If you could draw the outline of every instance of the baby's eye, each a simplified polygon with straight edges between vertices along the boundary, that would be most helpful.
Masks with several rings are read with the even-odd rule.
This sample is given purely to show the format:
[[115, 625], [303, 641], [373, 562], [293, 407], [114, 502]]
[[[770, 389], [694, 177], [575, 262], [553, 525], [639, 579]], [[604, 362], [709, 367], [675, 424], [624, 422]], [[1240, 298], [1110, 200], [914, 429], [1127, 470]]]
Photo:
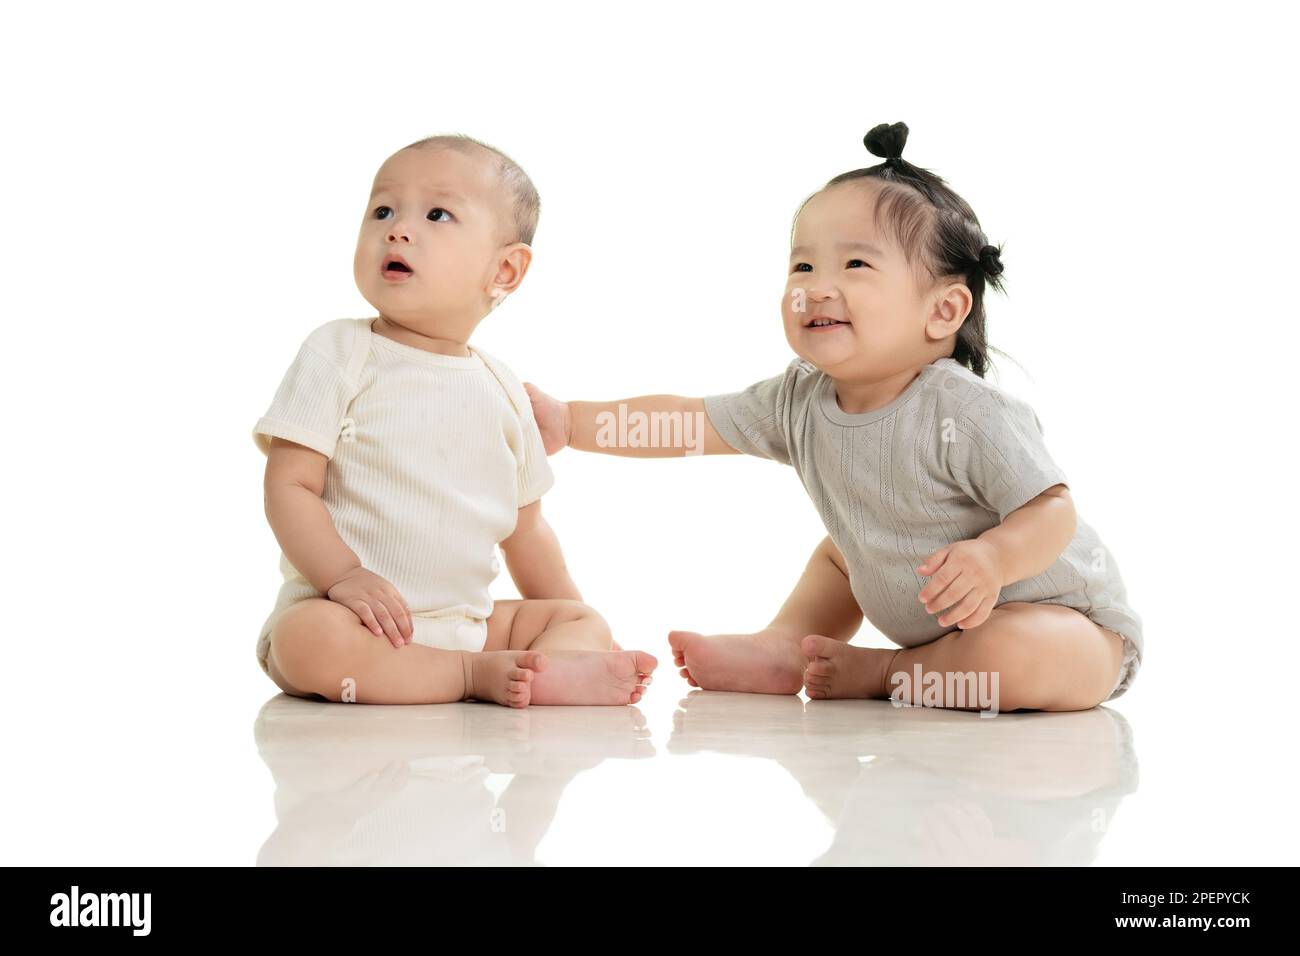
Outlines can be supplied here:
[[793, 267], [792, 272], [810, 271], [813, 269], [809, 263], [799, 262]]
[[857, 266], [867, 266], [866, 262], [860, 259], [851, 259], [846, 264], [846, 268], [854, 268], [856, 263]]
[[375, 217], [379, 219], [385, 218], [379, 214], [385, 210], [389, 212], [392, 211], [390, 207], [384, 206], [381, 205], [374, 210]]
[[436, 207], [431, 209], [427, 217], [432, 221], [446, 221], [435, 218], [437, 214], [444, 214], [448, 219], [451, 218], [451, 214], [445, 209], [440, 207]]

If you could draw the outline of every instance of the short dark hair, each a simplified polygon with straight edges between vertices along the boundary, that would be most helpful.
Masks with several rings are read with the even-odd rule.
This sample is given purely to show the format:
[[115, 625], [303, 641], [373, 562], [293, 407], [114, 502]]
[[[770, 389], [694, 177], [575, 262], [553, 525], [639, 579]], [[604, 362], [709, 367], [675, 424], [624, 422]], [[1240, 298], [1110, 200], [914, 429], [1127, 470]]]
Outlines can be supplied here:
[[916, 273], [921, 287], [950, 278], [962, 278], [972, 294], [972, 308], [957, 334], [953, 358], [983, 378], [989, 367], [989, 351], [996, 351], [987, 342], [984, 296], [986, 285], [1005, 293], [999, 247], [990, 245], [972, 208], [941, 178], [900, 158], [909, 131], [906, 124], [880, 124], [867, 133], [863, 142], [872, 154], [886, 158], [884, 163], [839, 174], [802, 202], [794, 220], [810, 199], [833, 186], [866, 179], [879, 182], [874, 211], [875, 222], [893, 238]]
[[465, 134], [440, 134], [430, 136], [410, 144], [402, 149], [423, 148], [450, 148], [466, 154], [487, 152], [495, 162], [495, 174], [510, 195], [514, 235], [510, 241], [532, 244], [539, 218], [540, 206], [539, 194], [530, 178], [516, 162], [499, 149]]

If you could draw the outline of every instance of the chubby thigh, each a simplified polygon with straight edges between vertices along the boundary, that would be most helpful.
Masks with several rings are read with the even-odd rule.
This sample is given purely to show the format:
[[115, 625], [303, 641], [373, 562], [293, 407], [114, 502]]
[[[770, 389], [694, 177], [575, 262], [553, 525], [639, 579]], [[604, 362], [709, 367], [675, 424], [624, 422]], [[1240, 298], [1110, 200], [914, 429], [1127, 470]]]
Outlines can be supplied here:
[[554, 640], [551, 649], [569, 648], [610, 650], [614, 648], [606, 622], [591, 607], [577, 600], [555, 599], [513, 599], [496, 601], [487, 623], [487, 636], [483, 651], [524, 650], [531, 648], [541, 636], [550, 632], [547, 640]]
[[994, 609], [985, 622], [967, 630], [955, 630], [926, 645], [907, 649], [895, 658], [895, 668], [904, 670], [919, 663], [925, 671], [997, 673], [999, 678], [1000, 709], [1087, 709], [1108, 699], [1121, 675], [1125, 641], [1118, 633], [1102, 627], [1074, 608], [1052, 603], [1005, 602]]

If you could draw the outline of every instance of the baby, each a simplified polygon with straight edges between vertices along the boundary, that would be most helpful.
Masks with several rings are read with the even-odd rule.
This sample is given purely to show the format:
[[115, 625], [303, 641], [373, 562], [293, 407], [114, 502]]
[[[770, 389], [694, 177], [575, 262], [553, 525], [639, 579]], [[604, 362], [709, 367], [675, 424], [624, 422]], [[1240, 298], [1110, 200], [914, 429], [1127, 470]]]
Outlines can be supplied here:
[[[662, 429], [614, 430], [611, 423], [660, 418], [675, 437], [697, 435], [695, 450], [716, 454], [741, 452], [794, 466], [828, 530], [795, 589], [768, 628], [756, 634], [708, 636], [678, 630], [669, 636], [675, 662], [691, 684], [708, 689], [791, 694], [803, 687], [811, 698], [888, 698], [908, 704], [987, 710], [1082, 710], [1125, 693], [1141, 664], [1142, 622], [1128, 605], [1118, 566], [1089, 526], [1077, 518], [1065, 475], [1048, 454], [1034, 410], [986, 382], [985, 287], [1001, 288], [1000, 250], [988, 244], [974, 212], [942, 179], [901, 159], [908, 128], [902, 123], [875, 127], [864, 142], [884, 163], [836, 176], [797, 212], [782, 312], [787, 339], [798, 356], [783, 373], [738, 392], [697, 399], [658, 395], [607, 403], [559, 402], [526, 384], [549, 453], [563, 446], [641, 457], [682, 455], [682, 441], [664, 442]], [[849, 644], [864, 616], [901, 649], [867, 648]]]
[[[388, 157], [376, 175], [354, 254], [355, 281], [378, 317], [329, 321], [309, 334], [253, 435], [265, 455], [265, 512], [282, 550], [283, 585], [257, 641], [257, 661], [286, 694], [365, 703], [432, 703], [473, 699], [517, 707], [539, 704], [623, 705], [638, 702], [657, 662], [650, 654], [617, 649], [606, 622], [582, 600], [564, 564], [557, 538], [542, 516], [540, 498], [554, 483], [526, 392], [501, 361], [466, 343], [483, 318], [521, 284], [530, 265], [540, 200], [527, 174], [504, 154], [467, 136], [446, 135], [421, 140]], [[493, 552], [498, 544], [523, 599], [493, 602], [488, 590], [500, 567]]]

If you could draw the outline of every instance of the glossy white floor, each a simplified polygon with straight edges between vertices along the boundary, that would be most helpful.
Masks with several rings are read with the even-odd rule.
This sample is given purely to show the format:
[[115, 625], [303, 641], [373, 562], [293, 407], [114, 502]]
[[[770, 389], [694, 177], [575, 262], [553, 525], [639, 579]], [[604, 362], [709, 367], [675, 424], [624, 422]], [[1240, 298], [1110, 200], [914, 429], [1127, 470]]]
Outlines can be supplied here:
[[267, 701], [253, 724], [259, 754], [273, 779], [276, 823], [257, 852], [260, 864], [475, 864], [655, 863], [904, 864], [1083, 864], [1104, 858], [1109, 832], [1139, 791], [1140, 765], [1132, 725], [1116, 710], [989, 717], [872, 702], [812, 702], [799, 698], [664, 689], [637, 708], [533, 708], [523, 711], [476, 705], [398, 708], [322, 705], [282, 696]]
[[[324, 705], [277, 695], [260, 708], [251, 728], [270, 781], [263, 791], [276, 816], [255, 849], [258, 864], [692, 864], [1092, 864], [1243, 862], [1294, 859], [1290, 813], [1279, 805], [1275, 831], [1266, 810], [1280, 795], [1260, 791], [1240, 772], [1242, 751], [1221, 750], [1228, 713], [1157, 724], [1168, 732], [1143, 734], [1143, 720], [1126, 718], [1120, 704], [1077, 713], [977, 714], [859, 702], [702, 692], [666, 675], [636, 708], [532, 708], [522, 712], [474, 704], [400, 708]], [[1243, 735], [1254, 717], [1239, 711]]]

